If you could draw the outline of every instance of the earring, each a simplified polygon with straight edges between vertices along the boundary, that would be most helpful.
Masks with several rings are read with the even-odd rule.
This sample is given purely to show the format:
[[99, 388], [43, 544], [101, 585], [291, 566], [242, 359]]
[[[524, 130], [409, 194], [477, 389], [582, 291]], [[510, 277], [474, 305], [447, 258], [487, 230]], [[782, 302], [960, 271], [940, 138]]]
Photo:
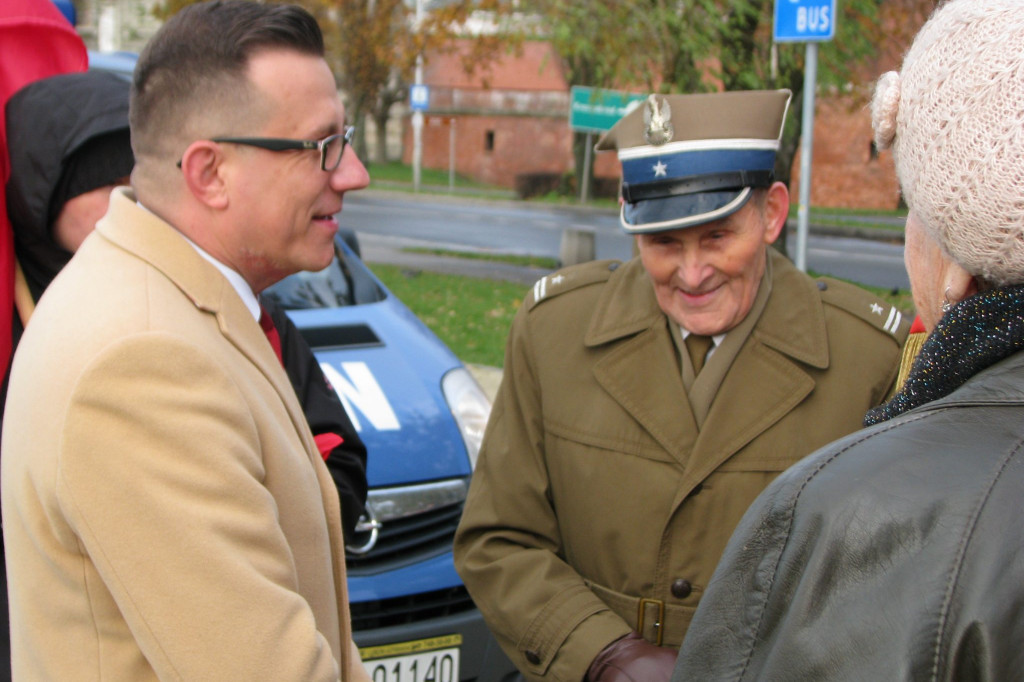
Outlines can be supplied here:
[[944, 299], [941, 305], [941, 307], [943, 314], [948, 313], [953, 306], [949, 299], [950, 287], [951, 286], [947, 286], [944, 293]]

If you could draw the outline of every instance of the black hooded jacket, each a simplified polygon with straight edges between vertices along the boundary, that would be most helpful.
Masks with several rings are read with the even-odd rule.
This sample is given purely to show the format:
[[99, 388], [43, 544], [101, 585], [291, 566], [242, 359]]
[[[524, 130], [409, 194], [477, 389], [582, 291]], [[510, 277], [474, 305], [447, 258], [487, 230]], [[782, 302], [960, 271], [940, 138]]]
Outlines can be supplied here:
[[6, 112], [11, 174], [6, 189], [7, 208], [14, 235], [16, 256], [23, 270], [34, 300], [38, 300], [45, 288], [73, 255], [54, 241], [51, 228], [56, 216], [51, 208], [53, 196], [61, 180], [65, 165], [71, 155], [92, 139], [109, 133], [128, 130], [129, 82], [113, 74], [93, 71], [56, 76], [36, 81], [19, 90], [8, 102]]
[[[66, 163], [74, 153], [92, 140], [111, 133], [128, 130], [129, 83], [113, 74], [101, 72], [83, 72], [55, 76], [35, 81], [23, 87], [9, 99], [5, 111], [11, 173], [6, 188], [7, 209], [13, 232], [16, 258], [24, 274], [33, 300], [37, 301], [51, 281], [73, 255], [54, 241], [51, 227], [56, 216], [51, 209], [53, 196], [61, 182]], [[12, 355], [19, 342], [24, 329], [19, 312], [15, 308], [12, 321]], [[9, 366], [0, 389], [0, 417], [6, 398]]]

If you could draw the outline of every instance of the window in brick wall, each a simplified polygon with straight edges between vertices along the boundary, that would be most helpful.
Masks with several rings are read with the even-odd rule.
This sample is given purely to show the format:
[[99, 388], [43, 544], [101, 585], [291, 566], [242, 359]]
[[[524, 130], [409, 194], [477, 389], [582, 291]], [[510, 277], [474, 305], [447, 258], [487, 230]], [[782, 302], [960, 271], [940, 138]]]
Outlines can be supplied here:
[[490, 152], [494, 150], [495, 134], [493, 130], [488, 130], [485, 134], [485, 151]]

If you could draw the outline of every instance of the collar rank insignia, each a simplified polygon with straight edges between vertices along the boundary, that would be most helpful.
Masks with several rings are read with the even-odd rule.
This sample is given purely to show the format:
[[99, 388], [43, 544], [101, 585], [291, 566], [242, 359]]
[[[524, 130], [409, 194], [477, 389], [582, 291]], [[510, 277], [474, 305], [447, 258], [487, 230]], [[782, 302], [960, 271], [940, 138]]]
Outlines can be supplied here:
[[650, 145], [659, 146], [673, 140], [674, 130], [671, 120], [671, 108], [667, 99], [663, 98], [659, 100], [656, 95], [651, 94], [646, 101], [644, 109], [644, 138]]

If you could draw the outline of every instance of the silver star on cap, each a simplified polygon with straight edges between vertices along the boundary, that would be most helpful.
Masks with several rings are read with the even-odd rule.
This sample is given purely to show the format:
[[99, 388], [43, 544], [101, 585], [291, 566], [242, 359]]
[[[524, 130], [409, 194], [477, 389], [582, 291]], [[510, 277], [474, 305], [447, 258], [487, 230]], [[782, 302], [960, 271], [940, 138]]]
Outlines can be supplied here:
[[656, 177], [663, 176], [667, 176], [667, 165], [660, 161], [657, 164], [653, 166], [654, 176]]
[[651, 145], [660, 146], [672, 140], [674, 134], [674, 130], [671, 120], [671, 108], [666, 98], [658, 99], [657, 95], [651, 94], [646, 101], [643, 114], [645, 127], [644, 138]]

